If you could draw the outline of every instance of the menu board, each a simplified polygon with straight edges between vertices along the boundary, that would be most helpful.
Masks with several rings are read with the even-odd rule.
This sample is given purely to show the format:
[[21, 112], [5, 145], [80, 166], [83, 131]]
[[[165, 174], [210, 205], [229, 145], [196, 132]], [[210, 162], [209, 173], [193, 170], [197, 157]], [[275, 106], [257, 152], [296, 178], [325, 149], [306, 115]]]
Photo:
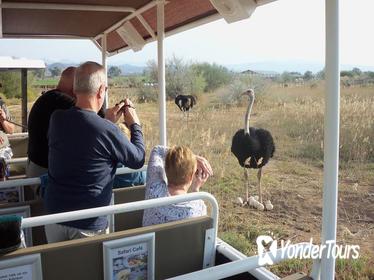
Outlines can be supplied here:
[[16, 257], [0, 261], [0, 280], [42, 280], [42, 276], [41, 259], [40, 254], [34, 254], [30, 255], [27, 255], [19, 257]]
[[154, 279], [154, 233], [141, 235], [104, 242], [104, 262], [105, 280], [137, 280]]

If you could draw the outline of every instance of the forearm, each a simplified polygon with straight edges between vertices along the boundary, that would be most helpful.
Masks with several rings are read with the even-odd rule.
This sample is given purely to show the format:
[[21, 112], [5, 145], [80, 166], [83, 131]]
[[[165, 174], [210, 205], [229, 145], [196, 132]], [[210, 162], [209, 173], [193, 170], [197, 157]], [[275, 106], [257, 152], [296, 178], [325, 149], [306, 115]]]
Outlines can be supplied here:
[[14, 124], [11, 123], [5, 120], [4, 119], [1, 123], [2, 126], [5, 132], [5, 133], [10, 134], [12, 134], [14, 131]]
[[152, 149], [148, 164], [147, 173], [147, 182], [151, 183], [164, 181], [165, 177], [164, 163], [166, 154], [168, 149], [167, 147], [161, 146], [156, 146]]
[[131, 168], [140, 168], [144, 165], [145, 159], [145, 148], [142, 131], [141, 132], [141, 127], [138, 125], [134, 125], [130, 127], [131, 135], [131, 145], [127, 148], [129, 149], [128, 154], [130, 154], [130, 156], [131, 160], [129, 162], [127, 166]]
[[145, 147], [143, 138], [143, 134], [141, 128], [142, 127], [138, 124], [134, 123], [134, 124], [130, 126], [131, 138], [130, 140], [132, 144], [141, 149], [145, 150]]

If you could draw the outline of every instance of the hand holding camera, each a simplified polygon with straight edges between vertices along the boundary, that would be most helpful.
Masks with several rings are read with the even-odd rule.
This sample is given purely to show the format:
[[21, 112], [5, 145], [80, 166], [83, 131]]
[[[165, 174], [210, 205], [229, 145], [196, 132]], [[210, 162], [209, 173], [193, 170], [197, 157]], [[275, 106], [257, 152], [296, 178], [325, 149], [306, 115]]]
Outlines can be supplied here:
[[124, 120], [125, 124], [129, 127], [133, 124], [136, 123], [140, 125], [140, 121], [137, 114], [134, 106], [130, 99], [126, 98], [124, 100], [119, 103], [124, 105], [121, 107], [121, 111], [123, 111]]

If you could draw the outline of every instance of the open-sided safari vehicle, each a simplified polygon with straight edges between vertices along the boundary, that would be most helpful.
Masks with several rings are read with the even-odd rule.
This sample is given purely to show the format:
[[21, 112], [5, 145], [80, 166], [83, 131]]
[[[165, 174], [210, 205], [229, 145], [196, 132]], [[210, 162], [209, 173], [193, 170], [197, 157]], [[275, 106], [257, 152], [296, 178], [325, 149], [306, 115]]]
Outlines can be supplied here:
[[[40, 207], [40, 201], [28, 201], [2, 206], [1, 210], [8, 208], [26, 207], [26, 212], [32, 217], [23, 219], [22, 226], [33, 246], [0, 256], [0, 276], [6, 279], [160, 279], [175, 277], [181, 279], [217, 279], [229, 277], [233, 279], [280, 279], [262, 266], [270, 262], [264, 262], [265, 255], [246, 256], [221, 240], [217, 238], [218, 206], [213, 196], [207, 193], [198, 193], [175, 197], [144, 201], [144, 188], [136, 187], [114, 192], [114, 205], [100, 208], [43, 216]], [[169, 36], [223, 18], [229, 23], [247, 18], [264, 4], [270, 4], [275, 0], [132, 0], [98, 0], [76, 0], [64, 1], [42, 0], [36, 1], [0, 0], [0, 38], [79, 38], [91, 40], [102, 52], [102, 64], [106, 67], [106, 57], [131, 49], [138, 52], [147, 43], [157, 40], [158, 58], [158, 69], [160, 144], [167, 145], [166, 121], [164, 37]], [[324, 150], [325, 154], [323, 208], [322, 243], [335, 242], [336, 238], [338, 176], [339, 118], [339, 0], [326, 0], [326, 77]], [[107, 214], [112, 222], [112, 232], [108, 235], [46, 245], [40, 225], [90, 217]], [[146, 208], [202, 198], [210, 204], [210, 216], [186, 220], [149, 227], [141, 227], [141, 211]], [[315, 279], [335, 279], [335, 260], [323, 254], [321, 259], [315, 260], [310, 278]], [[12, 180], [0, 183], [0, 188], [39, 184], [39, 178]], [[17, 157], [24, 157], [27, 135], [17, 135], [13, 141]], [[288, 258], [286, 254], [280, 249], [267, 254], [273, 264]], [[310, 243], [292, 245], [294, 250], [305, 249]], [[12, 160], [12, 164], [23, 164], [26, 158]], [[307, 279], [307, 276], [295, 275], [286, 279]], [[120, 172], [130, 172], [126, 168]]]

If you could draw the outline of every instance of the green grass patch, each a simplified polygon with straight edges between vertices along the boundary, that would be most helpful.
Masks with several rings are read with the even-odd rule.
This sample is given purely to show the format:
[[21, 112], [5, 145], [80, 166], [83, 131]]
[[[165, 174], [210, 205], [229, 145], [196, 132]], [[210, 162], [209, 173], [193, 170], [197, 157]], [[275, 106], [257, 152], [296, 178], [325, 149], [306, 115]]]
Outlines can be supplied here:
[[336, 269], [337, 279], [346, 280], [356, 279], [365, 280], [370, 280], [374, 279], [374, 270], [373, 266], [369, 264], [367, 257], [361, 257], [357, 259], [336, 259]]
[[33, 86], [37, 86], [41, 87], [46, 86], [57, 86], [58, 82], [58, 79], [52, 78], [47, 78], [49, 79], [36, 80], [33, 82]]
[[309, 273], [312, 266], [312, 260], [304, 259], [292, 259], [290, 260], [284, 261], [275, 265], [269, 267], [270, 271], [280, 277], [284, 277], [293, 274], [297, 272], [302, 272], [307, 274]]
[[231, 231], [227, 232], [224, 232], [220, 234], [220, 238], [241, 252], [247, 255], [252, 255], [256, 250], [256, 248], [250, 240], [243, 234], [235, 232], [229, 232]]

